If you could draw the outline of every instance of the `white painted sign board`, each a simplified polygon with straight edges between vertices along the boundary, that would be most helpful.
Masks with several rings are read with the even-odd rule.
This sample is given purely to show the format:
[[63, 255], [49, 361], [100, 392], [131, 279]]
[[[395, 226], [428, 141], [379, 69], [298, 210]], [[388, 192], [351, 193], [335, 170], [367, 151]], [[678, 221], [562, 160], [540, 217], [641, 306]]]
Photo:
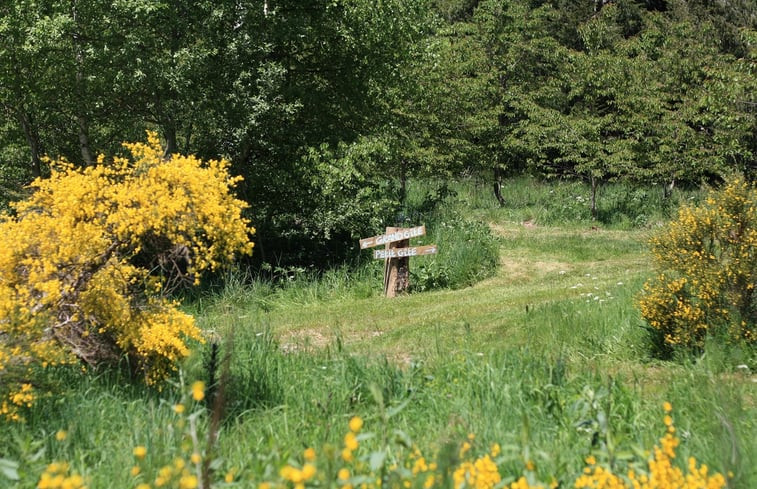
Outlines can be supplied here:
[[365, 249], [394, 242], [401, 241], [420, 236], [425, 235], [426, 233], [425, 225], [411, 228], [405, 228], [392, 232], [377, 236], [362, 239], [359, 241], [361, 249]]
[[436, 245], [426, 245], [428, 246], [423, 246], [400, 248], [390, 248], [381, 250], [373, 250], [373, 259], [380, 259], [397, 258], [428, 255], [432, 254], [436, 254], [438, 249]]

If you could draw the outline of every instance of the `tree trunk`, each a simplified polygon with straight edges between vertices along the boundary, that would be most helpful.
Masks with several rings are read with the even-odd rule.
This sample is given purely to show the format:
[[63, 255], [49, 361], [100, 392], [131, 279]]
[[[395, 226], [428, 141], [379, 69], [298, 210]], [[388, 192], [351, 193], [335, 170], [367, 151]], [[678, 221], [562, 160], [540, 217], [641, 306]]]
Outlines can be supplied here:
[[671, 178], [670, 183], [668, 184], [664, 184], [663, 187], [663, 200], [667, 200], [672, 196], [673, 190], [675, 186], [675, 178]]
[[41, 156], [42, 152], [40, 139], [38, 130], [34, 126], [31, 116], [23, 111], [21, 108], [17, 112], [17, 118], [22, 128], [28, 145], [30, 150], [32, 175], [36, 178], [41, 176], [41, 167], [42, 169]]
[[90, 149], [90, 143], [88, 131], [88, 123], [86, 118], [82, 115], [77, 115], [77, 121], [79, 141], [82, 159], [84, 166], [90, 166], [94, 165], [95, 160]]
[[494, 167], [494, 194], [500, 206], [505, 206], [505, 200], [502, 195], [501, 191], [502, 183], [503, 170], [498, 167]]
[[[81, 45], [82, 41], [82, 35], [79, 31], [73, 33], [73, 40], [75, 52], [76, 70], [76, 84], [75, 88], [76, 98], [77, 112], [75, 116], [78, 130], [78, 137], [82, 159], [84, 166], [92, 166], [95, 161], [90, 148], [90, 141], [88, 129], [89, 122], [85, 114], [86, 99], [88, 95], [84, 85], [85, 81], [84, 72], [84, 53]], [[78, 13], [76, 1], [72, 2], [72, 18], [74, 23], [78, 25]]]
[[177, 135], [176, 127], [172, 120], [165, 124], [164, 125], [164, 136], [166, 140], [166, 145], [164, 154], [164, 158], [168, 159], [173, 155], [179, 152], [178, 148]]
[[403, 209], [406, 207], [407, 195], [407, 171], [406, 173], [407, 165], [407, 161], [403, 158], [400, 163], [400, 197], [401, 205]]
[[591, 189], [592, 193], [591, 198], [591, 211], [592, 219], [595, 220], [597, 219], [597, 192], [599, 185], [599, 179], [592, 175], [591, 178]]

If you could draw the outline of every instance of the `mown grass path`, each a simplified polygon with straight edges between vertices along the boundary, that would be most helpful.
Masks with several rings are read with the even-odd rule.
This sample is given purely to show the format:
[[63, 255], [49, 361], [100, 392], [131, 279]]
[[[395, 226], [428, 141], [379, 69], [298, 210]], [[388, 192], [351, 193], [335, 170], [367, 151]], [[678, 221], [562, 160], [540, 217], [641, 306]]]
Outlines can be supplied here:
[[748, 487], [757, 475], [746, 468], [756, 451], [757, 376], [734, 365], [749, 361], [747, 352], [713, 348], [700, 357], [666, 362], [654, 357], [643, 322], [635, 307], [635, 299], [654, 269], [646, 248], [650, 230], [620, 231], [599, 229], [528, 226], [518, 223], [497, 223], [490, 226], [501, 239], [499, 267], [492, 277], [467, 288], [411, 294], [392, 299], [376, 296], [362, 299], [342, 298], [277, 305], [260, 318], [273, 332], [283, 350], [292, 353], [336, 350], [389, 362], [404, 369], [419, 364], [435, 378], [428, 402], [436, 422], [426, 421], [418, 431], [433, 440], [437, 431], [463, 413], [463, 419], [491, 416], [477, 428], [495, 440], [515, 436], [522, 415], [531, 417], [531, 436], [547, 450], [568, 452], [581, 438], [576, 432], [575, 423], [582, 403], [596, 391], [614, 392], [605, 402], [616, 429], [630, 433], [648, 433], [663, 401], [672, 401], [686, 421], [685, 432], [700, 433], [687, 441], [684, 455], [707, 453], [720, 469], [737, 468], [738, 487]]
[[[466, 349], [485, 349], [527, 345], [537, 348], [549, 348], [591, 336], [591, 331], [582, 331], [581, 320], [557, 326], [554, 322], [555, 307], [563, 306], [575, 310], [575, 317], [585, 313], [588, 307], [617, 315], [620, 311], [632, 316], [632, 297], [639, 289], [641, 282], [651, 271], [644, 243], [646, 233], [575, 229], [528, 227], [518, 224], [496, 225], [491, 227], [501, 240], [501, 253], [499, 267], [494, 276], [471, 287], [406, 295], [393, 299], [379, 297], [357, 300], [337, 300], [278, 308], [268, 314], [267, 320], [286, 348], [299, 349], [328, 346], [339, 336], [343, 344], [356, 352], [386, 356], [406, 363], [412, 359], [446, 355], [464, 345]], [[562, 337], [562, 344], [554, 345], [555, 334]], [[540, 327], [548, 330], [535, 333]]]

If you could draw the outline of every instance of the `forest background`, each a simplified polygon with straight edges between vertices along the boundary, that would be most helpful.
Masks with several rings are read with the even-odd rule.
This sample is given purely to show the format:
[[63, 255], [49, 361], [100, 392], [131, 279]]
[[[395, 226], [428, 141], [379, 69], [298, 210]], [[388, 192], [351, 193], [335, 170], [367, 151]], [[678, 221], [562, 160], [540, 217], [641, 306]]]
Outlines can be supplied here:
[[247, 216], [257, 228], [255, 262], [289, 266], [337, 264], [357, 252], [354, 239], [412, 219], [405, 205], [407, 180], [420, 178], [439, 182], [439, 195], [450, 178], [475, 177], [488, 182], [502, 205], [508, 198], [500, 192], [503, 177], [526, 174], [550, 178], [576, 178], [592, 184], [592, 211], [597, 217], [596, 192], [604, 182], [625, 181], [636, 186], [657, 186], [666, 196], [673, 187], [716, 182], [736, 171], [753, 179], [757, 169], [757, 6], [753, 1], [657, 0], [580, 1], [500, 0], [395, 0], [225, 1], [123, 0], [107, 3], [91, 1], [21, 0], [2, 2], [0, 14], [0, 207], [26, 196], [25, 184], [50, 172], [45, 157], [63, 157], [77, 166], [94, 165], [97, 154], [123, 155], [122, 141], [143, 141], [146, 128], [159, 132], [168, 153], [194, 154], [203, 159], [223, 157], [232, 161], [231, 173], [245, 177], [237, 192], [250, 206]]
[[[333, 0], [329, 1], [11, 0], [0, 3], [0, 211], [4, 211], [0, 260], [4, 300], [29, 289], [26, 299], [56, 298], [65, 312], [76, 302], [58, 298], [58, 281], [32, 281], [34, 267], [70, 280], [69, 265], [83, 265], [73, 293], [105, 262], [129, 265], [105, 276], [116, 289], [92, 288], [84, 303], [121, 327], [114, 336], [91, 313], [72, 318], [91, 327], [75, 338], [115, 339], [126, 355], [113, 355], [117, 369], [51, 364], [32, 333], [50, 331], [49, 323], [3, 319], [0, 390], [10, 388], [0, 409], [12, 422], [1, 424], [0, 479], [2, 487], [272, 487], [510, 487], [637, 487], [637, 477], [711, 487], [755, 487], [754, 324], [755, 191], [742, 183], [757, 176], [757, 5], [751, 0], [554, 0]], [[425, 224], [442, 252], [413, 267], [411, 293], [391, 302], [376, 297], [383, 264], [360, 257], [356, 241], [393, 225]], [[143, 243], [160, 263], [161, 236], [179, 237], [194, 259], [194, 272], [215, 268], [215, 255], [255, 252], [228, 275], [219, 268], [203, 290], [187, 293], [180, 311], [171, 282], [134, 268], [151, 262]], [[92, 262], [82, 260], [81, 214], [97, 244], [103, 243], [98, 222], [125, 195], [123, 229], [147, 240], [119, 238]], [[142, 348], [154, 325], [184, 325], [185, 338], [172, 350]], [[137, 381], [145, 350], [172, 360], [157, 388]], [[28, 359], [19, 345], [27, 338], [46, 375], [8, 374]], [[58, 213], [51, 201], [73, 210], [52, 233], [41, 232], [34, 219]], [[63, 235], [74, 259], [47, 265], [47, 260]], [[41, 309], [4, 301], [0, 310], [13, 318]], [[154, 171], [171, 191], [182, 183], [191, 191], [174, 193], [143, 185]], [[682, 264], [692, 281], [666, 281], [666, 268]], [[643, 242], [669, 219], [672, 232], [658, 235], [649, 255]], [[688, 352], [670, 346], [680, 333], [692, 332]], [[184, 200], [199, 188], [204, 206], [183, 205]], [[186, 230], [187, 216], [214, 224]], [[673, 211], [681, 201], [701, 208], [685, 207], [676, 221]], [[158, 300], [133, 284], [152, 284]], [[13, 250], [32, 251], [19, 266]], [[70, 176], [74, 184], [45, 192]]]

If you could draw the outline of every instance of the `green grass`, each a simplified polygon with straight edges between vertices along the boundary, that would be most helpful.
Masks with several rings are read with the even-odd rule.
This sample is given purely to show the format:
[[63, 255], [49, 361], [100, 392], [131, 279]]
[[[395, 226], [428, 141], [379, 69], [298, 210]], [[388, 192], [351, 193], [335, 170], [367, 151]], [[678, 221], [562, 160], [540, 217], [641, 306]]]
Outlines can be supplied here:
[[[671, 401], [681, 441], [679, 460], [694, 456], [717, 471], [734, 473], [729, 488], [757, 487], [756, 459], [757, 417], [754, 352], [709, 344], [703, 356], [667, 362], [652, 358], [645, 330], [633, 302], [651, 268], [645, 245], [649, 226], [627, 226], [632, 219], [609, 225], [557, 217], [550, 188], [523, 181], [506, 192], [513, 207], [501, 208], [477, 201], [472, 187], [457, 190], [461, 203], [433, 222], [443, 222], [450, 216], [484, 223], [491, 229], [499, 256], [497, 265], [465, 285], [419, 292], [392, 299], [381, 298], [381, 272], [373, 262], [361, 268], [332, 270], [317, 280], [302, 276], [276, 285], [230, 277], [225, 286], [187, 305], [203, 328], [220, 341], [221, 357], [230, 351], [226, 412], [214, 456], [219, 474], [235, 467], [239, 482], [228, 487], [254, 487], [253, 482], [271, 479], [288, 459], [297, 459], [308, 445], [324, 452], [338, 450], [350, 416], [360, 415], [376, 437], [362, 441], [368, 451], [392, 447], [387, 457], [402, 460], [403, 446], [391, 440], [409, 438], [426, 453], [451, 466], [456, 463], [455, 449], [471, 432], [476, 435], [474, 450], [480, 453], [495, 441], [503, 446], [502, 471], [514, 477], [522, 473], [525, 459], [535, 461], [539, 478], [547, 483], [554, 474], [566, 488], [581, 473], [584, 457], [594, 452], [604, 462], [621, 466], [634, 450], [651, 447], [663, 432], [662, 401]], [[199, 346], [182, 368], [182, 376], [159, 392], [136, 385], [117, 372], [82, 375], [70, 370], [58, 372], [59, 391], [28, 412], [26, 425], [0, 424], [0, 457], [19, 462], [20, 482], [0, 478], [0, 487], [32, 488], [46, 463], [63, 459], [90, 478], [90, 487], [134, 487], [132, 447], [144, 444], [148, 449], [145, 471], [155, 471], [179, 453], [187, 426], [171, 407], [186, 398], [186, 384], [206, 377], [210, 345]], [[439, 263], [451, 263], [440, 243]], [[64, 442], [54, 440], [59, 429], [69, 432]], [[207, 417], [201, 417], [198, 432], [203, 432]], [[474, 225], [466, 231], [475, 236], [480, 230]], [[431, 226], [429, 240], [440, 237]], [[649, 212], [651, 223], [662, 215]]]

